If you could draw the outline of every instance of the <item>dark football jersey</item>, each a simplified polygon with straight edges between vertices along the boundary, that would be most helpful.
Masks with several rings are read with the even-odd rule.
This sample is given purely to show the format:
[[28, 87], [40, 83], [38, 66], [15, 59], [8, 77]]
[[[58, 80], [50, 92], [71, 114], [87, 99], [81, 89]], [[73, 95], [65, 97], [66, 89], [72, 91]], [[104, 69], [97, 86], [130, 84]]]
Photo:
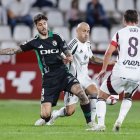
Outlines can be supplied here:
[[20, 46], [23, 52], [24, 51], [35, 50], [37, 57], [40, 69], [41, 69], [42, 73], [44, 73], [48, 72], [48, 69], [54, 69], [63, 65], [64, 65], [63, 61], [62, 60], [61, 54], [62, 52], [64, 53], [68, 48], [66, 42], [57, 34], [53, 33], [49, 31], [49, 37], [46, 39], [41, 39], [38, 35], [33, 39], [21, 45]]

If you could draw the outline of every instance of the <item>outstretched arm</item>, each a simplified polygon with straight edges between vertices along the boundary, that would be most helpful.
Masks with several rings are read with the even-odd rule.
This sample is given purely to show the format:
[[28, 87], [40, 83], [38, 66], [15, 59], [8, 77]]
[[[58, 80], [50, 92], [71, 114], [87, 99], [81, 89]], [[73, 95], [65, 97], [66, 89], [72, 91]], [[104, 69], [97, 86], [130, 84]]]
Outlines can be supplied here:
[[110, 45], [106, 51], [104, 57], [103, 64], [102, 68], [97, 77], [97, 79], [99, 79], [103, 77], [106, 72], [107, 67], [108, 65], [113, 52], [116, 50], [116, 47], [112, 45]]
[[18, 45], [16, 48], [12, 48], [0, 49], [0, 55], [11, 55], [22, 52], [22, 50]]
[[[100, 58], [96, 56], [92, 56], [90, 59], [90, 61], [96, 64], [103, 64], [103, 59]], [[116, 62], [117, 61], [109, 61], [108, 65], [114, 65]]]
[[103, 64], [103, 59], [100, 58], [95, 56], [92, 56], [90, 59], [91, 62], [98, 64]]

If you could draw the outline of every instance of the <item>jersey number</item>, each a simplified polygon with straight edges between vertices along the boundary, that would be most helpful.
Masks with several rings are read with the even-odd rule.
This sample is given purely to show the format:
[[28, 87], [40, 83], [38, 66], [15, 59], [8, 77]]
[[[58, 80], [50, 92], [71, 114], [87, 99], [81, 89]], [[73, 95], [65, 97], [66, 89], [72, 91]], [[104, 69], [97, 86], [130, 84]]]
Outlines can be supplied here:
[[128, 52], [129, 56], [133, 57], [137, 55], [137, 49], [138, 43], [138, 39], [134, 37], [130, 37], [129, 42], [130, 47], [128, 48]]

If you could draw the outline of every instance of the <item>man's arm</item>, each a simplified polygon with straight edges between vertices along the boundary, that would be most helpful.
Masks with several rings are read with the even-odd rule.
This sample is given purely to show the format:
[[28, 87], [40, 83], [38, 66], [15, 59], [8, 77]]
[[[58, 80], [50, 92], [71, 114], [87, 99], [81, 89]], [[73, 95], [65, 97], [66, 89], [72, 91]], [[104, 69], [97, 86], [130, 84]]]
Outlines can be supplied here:
[[70, 51], [71, 50], [65, 50], [64, 53], [66, 57], [64, 59], [67, 63], [72, 62], [73, 58], [73, 56]]
[[100, 58], [96, 56], [92, 56], [90, 59], [90, 62], [92, 62], [96, 64], [102, 64], [103, 63], [103, 59]]
[[106, 72], [107, 68], [108, 65], [113, 52], [116, 50], [116, 47], [112, 45], [110, 45], [106, 51], [104, 56], [102, 69], [101, 70], [97, 77], [97, 79], [98, 79], [104, 76], [105, 72]]
[[[90, 62], [92, 62], [96, 64], [100, 64], [98, 65], [103, 64], [103, 59], [100, 58], [96, 56], [92, 56], [90, 59]], [[108, 65], [109, 63], [109, 65], [113, 65], [117, 62], [115, 61], [109, 61]]]
[[16, 48], [12, 48], [0, 49], [0, 55], [11, 55], [22, 52], [22, 50], [18, 45]]

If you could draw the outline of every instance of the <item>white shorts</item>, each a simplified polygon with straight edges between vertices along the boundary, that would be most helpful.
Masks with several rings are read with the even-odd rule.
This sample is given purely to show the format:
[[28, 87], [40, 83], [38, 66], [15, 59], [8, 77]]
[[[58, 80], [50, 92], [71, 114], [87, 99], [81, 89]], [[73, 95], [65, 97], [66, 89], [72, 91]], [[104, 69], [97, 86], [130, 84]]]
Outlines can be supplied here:
[[106, 93], [112, 95], [116, 95], [122, 93], [122, 92], [131, 94], [132, 95], [135, 93], [139, 85], [139, 83], [135, 81], [124, 78], [116, 77], [112, 75], [110, 75], [102, 84], [100, 88], [100, 90], [101, 90]]
[[78, 101], [79, 100], [77, 96], [70, 94], [72, 93], [66, 92], [65, 91], [64, 98], [64, 105], [67, 106], [74, 104], [76, 104]]
[[[64, 99], [64, 105], [66, 106], [71, 105], [77, 103], [79, 99], [78, 98], [77, 96], [73, 95], [69, 94], [71, 93], [65, 92]], [[78, 79], [82, 87], [85, 89], [89, 86], [93, 84], [96, 85], [96, 83], [94, 83], [88, 75], [85, 76], [84, 74], [83, 76], [79, 76]]]
[[85, 74], [78, 76], [77, 78], [84, 89], [85, 89], [89, 86], [93, 84], [96, 86], [96, 82], [95, 84], [88, 75], [83, 75]]

